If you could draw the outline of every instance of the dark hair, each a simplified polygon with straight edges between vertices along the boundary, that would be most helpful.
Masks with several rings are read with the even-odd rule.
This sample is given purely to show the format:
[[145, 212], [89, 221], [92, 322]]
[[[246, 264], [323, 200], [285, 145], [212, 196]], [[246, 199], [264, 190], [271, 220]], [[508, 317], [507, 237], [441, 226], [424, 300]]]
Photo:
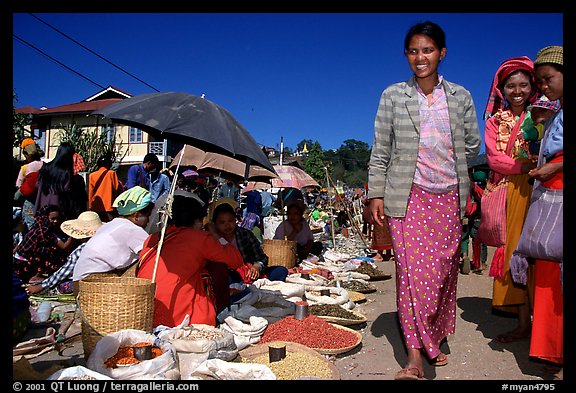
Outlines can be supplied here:
[[409, 47], [411, 39], [415, 35], [422, 34], [427, 36], [433, 40], [439, 49], [446, 48], [446, 40], [445, 33], [441, 27], [435, 23], [430, 21], [425, 21], [414, 25], [409, 29], [406, 35], [404, 42], [404, 50], [407, 51]]
[[540, 66], [547, 65], [553, 68], [557, 71], [562, 73], [563, 75], [564, 71], [564, 66], [556, 63], [537, 63], [539, 64], [534, 64], [534, 68], [535, 70]]
[[172, 223], [179, 227], [191, 227], [197, 219], [203, 219], [207, 213], [206, 208], [201, 205], [195, 198], [188, 197], [181, 195], [175, 195], [172, 204]]
[[109, 152], [100, 156], [97, 161], [97, 167], [101, 167], [110, 168], [112, 165], [112, 156], [110, 152]]
[[212, 221], [215, 223], [219, 215], [226, 212], [232, 214], [235, 218], [236, 216], [236, 212], [234, 208], [228, 203], [221, 203], [221, 204], [217, 206], [214, 210], [212, 214]]
[[156, 166], [160, 165], [159, 164], [159, 160], [157, 156], [153, 153], [148, 153], [144, 156], [143, 163], [145, 163], [149, 162]]
[[49, 194], [51, 188], [58, 193], [65, 191], [64, 186], [70, 182], [73, 174], [73, 167], [74, 163], [73, 158], [75, 151], [74, 146], [67, 142], [62, 142], [58, 148], [56, 155], [53, 160], [43, 165], [39, 172], [38, 180], [42, 180], [42, 187], [40, 191], [44, 194]]

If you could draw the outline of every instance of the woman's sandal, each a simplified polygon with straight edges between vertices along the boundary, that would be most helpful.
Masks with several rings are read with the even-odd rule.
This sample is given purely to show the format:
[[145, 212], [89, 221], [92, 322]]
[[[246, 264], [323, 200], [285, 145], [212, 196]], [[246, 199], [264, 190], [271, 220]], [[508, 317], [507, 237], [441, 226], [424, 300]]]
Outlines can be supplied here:
[[397, 372], [394, 378], [394, 380], [423, 380], [424, 376], [423, 372], [420, 368], [416, 367], [406, 367]]
[[432, 365], [436, 367], [439, 367], [444, 366], [448, 364], [448, 356], [443, 353], [441, 353], [432, 361]]

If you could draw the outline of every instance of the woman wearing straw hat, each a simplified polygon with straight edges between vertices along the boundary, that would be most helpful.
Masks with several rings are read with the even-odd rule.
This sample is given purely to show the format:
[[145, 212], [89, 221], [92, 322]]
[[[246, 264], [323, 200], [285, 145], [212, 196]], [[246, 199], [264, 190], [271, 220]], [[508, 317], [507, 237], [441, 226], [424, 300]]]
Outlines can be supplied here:
[[76, 282], [94, 273], [104, 273], [128, 268], [136, 261], [148, 234], [144, 229], [148, 223], [150, 214], [154, 205], [151, 201], [151, 196], [149, 191], [139, 186], [135, 186], [122, 193], [115, 199], [113, 206], [119, 215], [111, 221], [104, 224], [86, 244], [77, 262], [73, 272], [73, 281]]
[[26, 288], [27, 294], [34, 294], [52, 289], [59, 285], [58, 291], [61, 293], [72, 293], [72, 287], [71, 282], [72, 273], [81, 253], [85, 246], [87, 241], [91, 238], [102, 225], [99, 215], [95, 212], [89, 211], [85, 211], [76, 219], [65, 221], [60, 226], [61, 230], [68, 236], [81, 242], [69, 255], [65, 264], [63, 265], [49, 277], [38, 284], [32, 285]]

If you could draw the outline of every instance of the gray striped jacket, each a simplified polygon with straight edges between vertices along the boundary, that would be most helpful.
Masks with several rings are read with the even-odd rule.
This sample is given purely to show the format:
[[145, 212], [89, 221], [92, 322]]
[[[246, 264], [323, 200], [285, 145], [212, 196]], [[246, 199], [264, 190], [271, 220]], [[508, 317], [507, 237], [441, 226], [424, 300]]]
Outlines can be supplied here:
[[[405, 217], [409, 194], [413, 182], [417, 160], [420, 124], [419, 105], [415, 79], [413, 75], [408, 81], [394, 84], [386, 88], [381, 96], [375, 121], [374, 141], [371, 154], [368, 181], [368, 198], [384, 198], [385, 215], [395, 217]], [[446, 93], [452, 138], [454, 145], [456, 168], [459, 181], [460, 214], [463, 218], [470, 185], [468, 173], [467, 160], [471, 160], [478, 155], [481, 142], [475, 108], [470, 92], [460, 85], [448, 82], [444, 79], [442, 83]]]

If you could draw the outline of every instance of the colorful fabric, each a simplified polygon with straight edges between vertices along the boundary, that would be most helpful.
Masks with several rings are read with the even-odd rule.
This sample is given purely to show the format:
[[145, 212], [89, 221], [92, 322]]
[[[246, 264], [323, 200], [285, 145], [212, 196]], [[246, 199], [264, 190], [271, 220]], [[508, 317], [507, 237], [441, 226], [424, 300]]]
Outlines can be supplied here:
[[66, 280], [72, 278], [73, 271], [75, 266], [86, 243], [81, 243], [78, 247], [71, 252], [67, 259], [65, 264], [63, 265], [56, 271], [46, 279], [42, 281], [41, 285], [43, 290], [47, 290], [52, 289], [56, 287], [60, 284], [66, 282]]
[[[383, 197], [385, 214], [389, 217], [405, 217], [419, 145], [420, 108], [415, 79], [413, 75], [408, 81], [394, 84], [386, 88], [381, 95], [374, 126], [374, 144], [372, 148], [368, 178], [369, 187], [367, 195], [369, 199]], [[467, 163], [476, 157], [480, 150], [481, 141], [473, 98], [467, 89], [460, 85], [452, 83], [443, 78], [442, 83], [447, 99], [449, 116], [456, 159], [456, 169], [460, 183], [458, 187], [460, 198], [461, 217], [463, 217], [470, 187]]]
[[430, 360], [441, 354], [439, 347], [442, 341], [449, 335], [455, 333], [456, 313], [456, 295], [459, 267], [460, 243], [462, 230], [459, 215], [459, 199], [457, 190], [452, 190], [446, 193], [431, 193], [413, 185], [410, 194], [406, 216], [402, 218], [388, 217], [392, 237], [397, 276], [396, 281], [396, 290], [398, 314], [406, 347], [410, 349], [423, 349]]
[[15, 250], [14, 269], [22, 281], [27, 283], [30, 279], [37, 274], [50, 274], [56, 271], [66, 261], [67, 253], [58, 248], [56, 244], [59, 240], [49, 220], [46, 207], [43, 207], [37, 214], [31, 227]]
[[75, 175], [81, 172], [85, 171], [86, 167], [84, 161], [82, 157], [79, 153], [74, 153], [73, 158], [73, 174]]
[[241, 223], [240, 226], [241, 227], [246, 229], [251, 230], [256, 226], [260, 225], [261, 220], [259, 215], [255, 213], [250, 212], [246, 212], [248, 213], [245, 213]]
[[495, 278], [493, 284], [493, 290], [492, 303], [494, 307], [499, 308], [504, 311], [515, 312], [518, 305], [525, 303], [526, 293], [532, 293], [533, 283], [528, 277], [527, 286], [517, 286], [513, 281], [510, 269], [510, 260], [520, 237], [522, 228], [528, 211], [532, 187], [528, 181], [530, 177], [526, 174], [509, 175], [506, 204], [506, 244], [502, 253], [502, 269], [503, 275], [501, 279]]
[[21, 143], [21, 149], [23, 149], [27, 146], [35, 143], [34, 139], [30, 138], [25, 138]]
[[121, 185], [116, 171], [110, 170], [104, 167], [100, 167], [96, 171], [89, 174], [88, 179], [88, 208], [93, 211], [98, 212], [113, 212], [113, 202], [117, 196], [121, 193]]
[[538, 358], [542, 360], [551, 362], [563, 366], [563, 293], [560, 279], [561, 275], [560, 265], [555, 262], [536, 259], [535, 262], [535, 287], [532, 328], [529, 353], [530, 357]]
[[532, 107], [536, 107], [550, 110], [554, 112], [556, 112], [561, 109], [560, 102], [559, 100], [550, 101], [545, 95], [542, 95], [528, 107], [528, 110], [531, 110]]
[[424, 94], [418, 85], [417, 88], [420, 106], [420, 140], [418, 152], [416, 170], [414, 176], [414, 183], [431, 192], [445, 192], [455, 187], [458, 183], [454, 158], [454, 150], [446, 95], [442, 86], [442, 76], [439, 82], [429, 98]]
[[371, 233], [372, 235], [371, 249], [374, 250], [380, 251], [392, 249], [392, 239], [389, 228], [388, 219], [385, 215], [383, 221], [383, 226], [376, 225], [378, 224], [373, 224]]
[[113, 205], [117, 210], [118, 214], [122, 216], [126, 216], [143, 209], [147, 207], [151, 201], [151, 195], [149, 191], [139, 186], [135, 186], [122, 193], [114, 200]]
[[[487, 119], [506, 107], [506, 101], [502, 89], [502, 84], [508, 77], [511, 73], [521, 70], [527, 71], [530, 75], [530, 82], [533, 87], [535, 86], [534, 65], [531, 59], [526, 56], [509, 58], [500, 65], [494, 76], [488, 100], [484, 114], [484, 118]], [[536, 88], [529, 99], [530, 103], [534, 101], [536, 97]]]
[[[509, 109], [499, 111], [492, 117], [486, 121], [484, 135], [487, 161], [491, 171], [497, 173], [498, 177], [511, 174], [520, 174], [522, 171], [522, 164], [528, 161], [529, 143], [525, 141], [521, 131], [514, 135], [515, 127], [518, 121], [523, 120], [522, 116], [518, 117], [513, 114]], [[507, 154], [508, 143], [514, 143], [510, 148], [510, 154]], [[497, 178], [492, 180], [496, 183], [499, 179]]]
[[236, 245], [242, 255], [244, 262], [253, 263], [262, 262], [265, 269], [268, 265], [268, 256], [264, 252], [261, 244], [255, 235], [251, 230], [241, 227], [236, 227], [235, 239]]

